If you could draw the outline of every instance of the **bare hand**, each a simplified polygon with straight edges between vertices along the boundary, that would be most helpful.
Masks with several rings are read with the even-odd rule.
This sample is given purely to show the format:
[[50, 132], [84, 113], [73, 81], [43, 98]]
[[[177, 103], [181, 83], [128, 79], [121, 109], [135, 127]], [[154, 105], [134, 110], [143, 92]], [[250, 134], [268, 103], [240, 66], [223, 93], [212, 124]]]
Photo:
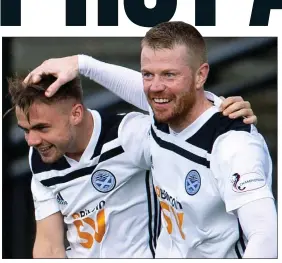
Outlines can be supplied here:
[[41, 79], [42, 75], [52, 75], [58, 79], [54, 83], [49, 86], [45, 93], [46, 97], [50, 97], [55, 94], [60, 87], [70, 81], [77, 77], [79, 73], [78, 64], [78, 56], [68, 56], [70, 57], [57, 58], [53, 59], [49, 59], [45, 61], [39, 66], [29, 73], [27, 77], [25, 78], [24, 83], [38, 83]]
[[229, 97], [225, 99], [226, 98], [221, 97], [223, 100], [222, 105], [221, 103], [220, 109], [223, 113], [223, 115], [228, 116], [233, 119], [240, 117], [244, 117], [244, 123], [248, 124], [252, 124], [256, 125], [257, 123], [257, 116], [256, 116], [251, 108], [251, 105], [249, 101], [244, 101], [242, 97], [238, 96], [233, 96], [235, 97]]

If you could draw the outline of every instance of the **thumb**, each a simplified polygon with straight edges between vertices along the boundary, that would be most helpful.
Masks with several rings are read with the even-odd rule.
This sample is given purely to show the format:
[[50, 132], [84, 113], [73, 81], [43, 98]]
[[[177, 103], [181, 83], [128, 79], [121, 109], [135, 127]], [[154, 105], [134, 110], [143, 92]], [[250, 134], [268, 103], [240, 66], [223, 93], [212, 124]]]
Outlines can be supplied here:
[[54, 95], [59, 89], [62, 85], [63, 85], [68, 81], [66, 81], [62, 78], [58, 78], [56, 81], [49, 86], [45, 93], [45, 96], [50, 97]]

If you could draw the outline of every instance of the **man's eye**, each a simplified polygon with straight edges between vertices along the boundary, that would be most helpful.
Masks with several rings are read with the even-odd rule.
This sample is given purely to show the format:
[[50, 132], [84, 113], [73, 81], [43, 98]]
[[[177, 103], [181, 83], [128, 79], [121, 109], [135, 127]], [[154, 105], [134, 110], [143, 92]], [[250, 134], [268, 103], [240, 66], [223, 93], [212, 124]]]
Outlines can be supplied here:
[[168, 76], [170, 78], [176, 76], [174, 75], [176, 74], [172, 73], [169, 72], [165, 74], [167, 78]]
[[41, 130], [40, 131], [44, 132], [48, 131], [49, 128], [47, 127], [43, 127], [39, 129]]
[[143, 73], [143, 78], [148, 78], [152, 76], [152, 74], [150, 73]]
[[35, 129], [41, 132], [45, 132], [49, 130], [47, 129], [50, 127], [38, 127]]

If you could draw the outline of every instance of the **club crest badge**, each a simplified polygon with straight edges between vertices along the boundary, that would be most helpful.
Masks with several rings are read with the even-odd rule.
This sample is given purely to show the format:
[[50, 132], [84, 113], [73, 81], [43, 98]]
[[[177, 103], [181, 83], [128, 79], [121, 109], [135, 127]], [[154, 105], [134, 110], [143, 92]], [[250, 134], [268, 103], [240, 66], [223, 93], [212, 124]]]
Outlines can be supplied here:
[[114, 175], [110, 172], [106, 170], [97, 170], [99, 171], [95, 171], [92, 176], [91, 179], [92, 184], [97, 191], [104, 193], [110, 192], [115, 187], [116, 183], [116, 179]]
[[191, 170], [187, 175], [185, 179], [185, 188], [188, 195], [195, 195], [199, 190], [201, 186], [201, 178], [199, 172], [195, 170]]

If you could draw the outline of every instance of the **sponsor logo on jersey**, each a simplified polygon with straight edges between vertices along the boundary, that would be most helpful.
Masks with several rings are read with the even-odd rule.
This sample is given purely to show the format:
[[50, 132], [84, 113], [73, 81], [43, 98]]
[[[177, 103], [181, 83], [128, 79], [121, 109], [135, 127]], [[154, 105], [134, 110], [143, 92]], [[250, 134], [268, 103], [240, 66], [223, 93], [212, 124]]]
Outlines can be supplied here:
[[253, 173], [252, 173], [241, 175], [237, 173], [233, 174], [231, 179], [232, 187], [233, 191], [238, 192], [244, 192], [254, 190], [263, 187], [266, 183], [264, 176], [259, 174]]
[[195, 195], [199, 190], [201, 186], [201, 178], [199, 172], [195, 170], [191, 170], [187, 175], [185, 179], [185, 188], [188, 195]]
[[165, 190], [160, 188], [161, 187], [155, 186], [155, 191], [157, 196], [160, 200], [164, 200], [168, 201], [169, 204], [173, 207], [177, 209], [182, 209], [182, 206], [180, 202], [178, 201]]
[[98, 205], [96, 205], [93, 209], [89, 209], [87, 208], [83, 210], [80, 210], [80, 211], [73, 214], [73, 218], [77, 219], [80, 218], [84, 218], [84, 217], [89, 215], [96, 211], [98, 211], [102, 210], [105, 206], [106, 202], [103, 200], [101, 201], [100, 201]]
[[59, 192], [56, 197], [57, 201], [60, 205], [67, 205], [68, 204], [67, 201], [65, 201], [61, 194], [59, 193], [61, 192]]
[[114, 175], [110, 172], [106, 170], [99, 170], [94, 172], [91, 178], [92, 186], [93, 184], [94, 188], [100, 192], [106, 193], [112, 191], [116, 184], [116, 179]]
[[105, 204], [105, 201], [102, 200], [94, 209], [89, 209], [87, 208], [73, 214], [72, 213], [73, 223], [77, 231], [77, 242], [74, 242], [76, 246], [78, 242], [82, 247], [86, 249], [91, 249], [96, 246], [96, 242], [101, 243], [105, 234], [106, 230]]
[[178, 229], [180, 235], [183, 241], [184, 240], [186, 239], [185, 234], [182, 229], [184, 220], [184, 213], [182, 205], [177, 199], [169, 194], [166, 190], [162, 189], [158, 186], [155, 186], [155, 191], [159, 201], [161, 207], [162, 217], [165, 221], [164, 227], [166, 228], [168, 234], [170, 234], [170, 235]]

